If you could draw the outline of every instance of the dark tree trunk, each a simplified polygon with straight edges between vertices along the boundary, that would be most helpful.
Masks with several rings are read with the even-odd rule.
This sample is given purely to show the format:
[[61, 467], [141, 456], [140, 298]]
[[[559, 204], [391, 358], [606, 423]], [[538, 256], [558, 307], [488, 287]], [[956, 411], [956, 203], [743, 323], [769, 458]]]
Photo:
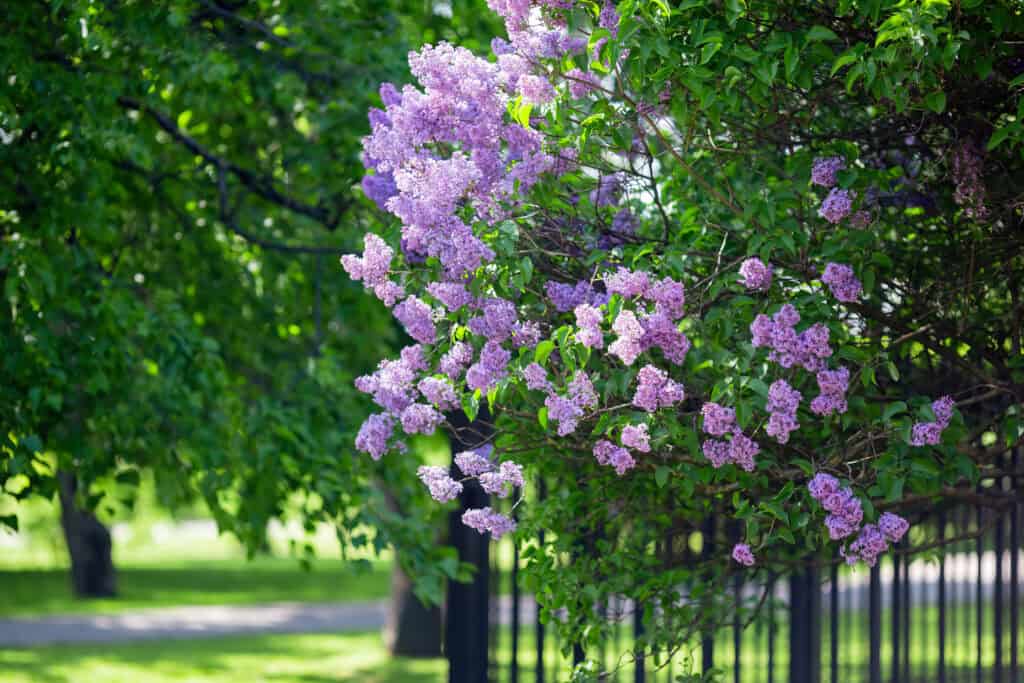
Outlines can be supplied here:
[[[475, 481], [467, 482], [459, 498], [460, 507], [449, 516], [449, 542], [457, 549], [460, 562], [472, 563], [475, 569], [472, 581], [466, 584], [449, 580], [445, 624], [445, 649], [449, 664], [449, 683], [486, 683], [488, 678], [489, 616], [489, 551], [490, 537], [467, 527], [460, 520], [465, 509], [486, 507], [489, 503], [489, 495]], [[493, 430], [489, 415], [482, 409], [476, 420], [471, 423], [462, 412], [446, 416], [452, 427], [451, 448], [453, 456], [462, 451], [473, 449], [485, 443]]]
[[61, 521], [70, 557], [72, 586], [76, 596], [84, 598], [113, 597], [116, 593], [116, 576], [112, 560], [112, 543], [110, 533], [91, 511], [79, 508], [76, 502], [78, 482], [74, 474], [63, 471], [58, 473], [61, 508]]
[[441, 657], [441, 611], [439, 606], [425, 606], [413, 592], [411, 580], [396, 561], [392, 573], [391, 600], [384, 633], [385, 644], [390, 654], [395, 656], [418, 657]]

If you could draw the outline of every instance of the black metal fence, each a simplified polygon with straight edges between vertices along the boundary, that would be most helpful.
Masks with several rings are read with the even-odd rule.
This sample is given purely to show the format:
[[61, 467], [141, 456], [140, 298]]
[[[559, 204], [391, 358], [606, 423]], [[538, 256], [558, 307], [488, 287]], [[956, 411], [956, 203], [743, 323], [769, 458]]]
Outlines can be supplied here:
[[[961, 499], [915, 513], [916, 528], [930, 527], [927, 544], [915, 535], [915, 548], [903, 543], [871, 569], [848, 567], [839, 562], [806, 567], [757, 585], [744, 584], [739, 576], [728, 588], [739, 598], [767, 589], [770, 597], [755, 620], [741, 624], [737, 616], [730, 627], [667, 660], [654, 655], [635, 659], [630, 653], [632, 640], [644, 631], [643, 611], [627, 600], [613, 600], [606, 610], [614, 635], [596, 652], [583, 652], [580, 647], [563, 648], [554, 627], [541, 623], [534, 599], [522, 593], [519, 583], [519, 549], [508, 539], [491, 545], [487, 597], [448, 606], [448, 619], [459, 623], [458, 632], [474, 631], [489, 636], [486, 650], [448, 647], [451, 683], [547, 683], [568, 680], [575, 663], [585, 658], [598, 661], [603, 680], [639, 683], [674, 683], [682, 671], [720, 670], [720, 681], [738, 683], [1023, 683], [1020, 564], [1024, 557], [1020, 530], [1024, 515], [1023, 459], [1019, 452], [1007, 460], [1001, 474], [982, 482], [972, 501]], [[717, 533], [712, 523], [703, 533]]]

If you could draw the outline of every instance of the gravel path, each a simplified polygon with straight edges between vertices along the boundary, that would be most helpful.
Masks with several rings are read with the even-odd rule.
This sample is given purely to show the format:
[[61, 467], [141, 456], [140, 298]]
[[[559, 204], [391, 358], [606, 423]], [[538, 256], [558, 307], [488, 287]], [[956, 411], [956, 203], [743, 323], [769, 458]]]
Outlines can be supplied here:
[[143, 640], [205, 638], [233, 635], [340, 632], [374, 630], [384, 626], [387, 602], [316, 604], [284, 603], [250, 606], [190, 606], [141, 610], [112, 615], [72, 615], [32, 618], [0, 619], [0, 647], [21, 647], [65, 643], [121, 642]]

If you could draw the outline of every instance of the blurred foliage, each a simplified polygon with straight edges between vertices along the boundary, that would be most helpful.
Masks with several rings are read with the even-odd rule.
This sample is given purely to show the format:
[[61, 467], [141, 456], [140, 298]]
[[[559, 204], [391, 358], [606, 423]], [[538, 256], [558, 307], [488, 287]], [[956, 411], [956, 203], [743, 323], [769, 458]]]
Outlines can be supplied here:
[[[131, 486], [145, 467], [156, 471], [162, 499], [173, 503], [201, 493], [221, 528], [237, 535], [252, 551], [263, 545], [266, 524], [299, 495], [298, 511], [310, 531], [319, 520], [337, 524], [343, 548], [399, 544], [410, 567], [431, 565], [448, 551], [433, 548], [430, 518], [391, 512], [382, 491], [413, 507], [422, 495], [413, 478], [414, 458], [404, 467], [381, 468], [351, 452], [352, 436], [366, 409], [350, 385], [389, 347], [402, 342], [384, 310], [342, 276], [335, 260], [380, 218], [357, 187], [363, 170], [358, 151], [378, 82], [404, 79], [405, 53], [422, 42], [446, 39], [479, 47], [473, 36], [494, 33], [475, 3], [300, 1], [215, 2], [204, 0], [109, 3], [57, 0], [7, 4], [0, 51], [0, 278], [4, 299], [0, 312], [0, 491], [17, 500], [54, 494], [56, 469], [73, 470], [84, 483], [83, 505], [102, 507], [105, 489], [89, 485], [104, 477]], [[427, 576], [421, 588], [438, 596], [442, 575]], [[2, 524], [16, 528], [16, 516], [3, 515]]]

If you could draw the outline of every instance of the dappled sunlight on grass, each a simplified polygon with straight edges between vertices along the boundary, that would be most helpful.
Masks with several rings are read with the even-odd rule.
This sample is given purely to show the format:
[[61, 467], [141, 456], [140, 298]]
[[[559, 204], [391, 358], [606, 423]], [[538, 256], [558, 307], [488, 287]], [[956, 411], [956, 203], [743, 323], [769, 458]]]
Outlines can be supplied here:
[[307, 683], [347, 682], [376, 683], [439, 683], [445, 679], [445, 662], [440, 659], [415, 660], [389, 658], [376, 632], [341, 636], [324, 635], [247, 637], [199, 641], [171, 641], [117, 645], [61, 647], [0, 651], [0, 665], [5, 683], [76, 683], [80, 681], [102, 681], [106, 683]]

